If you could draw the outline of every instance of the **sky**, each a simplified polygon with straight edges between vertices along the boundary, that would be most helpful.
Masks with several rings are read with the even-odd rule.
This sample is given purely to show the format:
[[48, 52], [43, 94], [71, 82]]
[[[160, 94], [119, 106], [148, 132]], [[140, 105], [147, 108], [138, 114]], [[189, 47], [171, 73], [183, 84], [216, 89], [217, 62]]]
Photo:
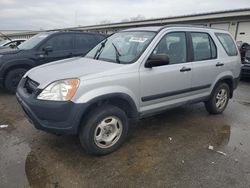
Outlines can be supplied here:
[[123, 20], [141, 15], [146, 19], [191, 14], [218, 11], [245, 8], [250, 8], [250, 0], [98, 0], [22, 0], [0, 0], [0, 30], [29, 30], [52, 29], [78, 26], [93, 25], [108, 22], [120, 22]]

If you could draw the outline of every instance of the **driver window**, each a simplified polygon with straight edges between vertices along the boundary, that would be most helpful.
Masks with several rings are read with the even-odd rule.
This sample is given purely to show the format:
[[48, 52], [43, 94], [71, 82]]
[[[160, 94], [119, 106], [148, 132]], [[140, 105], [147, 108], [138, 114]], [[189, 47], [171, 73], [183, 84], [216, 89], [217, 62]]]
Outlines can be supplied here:
[[164, 54], [168, 55], [170, 64], [174, 64], [183, 63], [187, 62], [187, 53], [186, 40], [186, 36], [184, 32], [174, 32], [172, 33], [166, 34], [161, 40], [156, 47], [153, 52], [154, 55], [159, 54]]

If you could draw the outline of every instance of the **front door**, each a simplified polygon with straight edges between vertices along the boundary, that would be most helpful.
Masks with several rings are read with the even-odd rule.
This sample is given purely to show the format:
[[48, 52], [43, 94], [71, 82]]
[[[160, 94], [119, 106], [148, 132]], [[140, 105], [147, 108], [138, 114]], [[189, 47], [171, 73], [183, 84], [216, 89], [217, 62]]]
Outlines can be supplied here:
[[[50, 37], [44, 44], [43, 43], [39, 49], [39, 50], [37, 54], [36, 53], [37, 62], [39, 62], [39, 64], [42, 64], [58, 60], [69, 58], [73, 56], [74, 48], [74, 35], [72, 34], [61, 34]], [[50, 51], [46, 51], [49, 47]]]
[[178, 103], [184, 102], [187, 96], [191, 86], [192, 63], [188, 62], [188, 59], [186, 33], [184, 32], [172, 32], [166, 34], [160, 41], [152, 53], [155, 54], [160, 54], [164, 53], [168, 55], [170, 61], [168, 65], [150, 68], [145, 68], [145, 65], [141, 66], [140, 71], [140, 80], [141, 102], [141, 107], [140, 112], [149, 111], [153, 109], [159, 108]]

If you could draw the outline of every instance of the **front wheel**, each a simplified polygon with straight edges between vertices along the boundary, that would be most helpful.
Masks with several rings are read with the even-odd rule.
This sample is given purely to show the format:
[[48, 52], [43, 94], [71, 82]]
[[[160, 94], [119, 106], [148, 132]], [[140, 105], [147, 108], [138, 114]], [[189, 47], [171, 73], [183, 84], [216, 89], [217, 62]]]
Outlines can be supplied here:
[[98, 155], [104, 155], [112, 152], [116, 150], [124, 141], [128, 133], [128, 127], [129, 129], [128, 120], [126, 114], [124, 111], [117, 107], [112, 105], [105, 105], [100, 107], [99, 107], [90, 113], [87, 120], [82, 126], [79, 133], [79, 138], [82, 145], [87, 152], [91, 154]]
[[8, 72], [5, 78], [5, 87], [7, 91], [13, 94], [15, 93], [20, 80], [21, 80], [21, 79], [27, 71], [27, 69], [21, 68], [16, 68], [18, 69], [14, 69]]
[[230, 90], [228, 84], [224, 83], [219, 83], [221, 84], [218, 84], [212, 93], [209, 100], [205, 102], [205, 106], [207, 110], [210, 114], [219, 114], [223, 112], [227, 106], [230, 96]]

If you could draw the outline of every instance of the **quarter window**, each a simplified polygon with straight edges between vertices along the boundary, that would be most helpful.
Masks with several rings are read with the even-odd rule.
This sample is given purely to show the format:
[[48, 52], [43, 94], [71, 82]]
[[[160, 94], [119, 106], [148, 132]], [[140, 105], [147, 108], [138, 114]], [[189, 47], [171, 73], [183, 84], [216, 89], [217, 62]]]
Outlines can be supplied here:
[[237, 54], [237, 49], [233, 40], [229, 34], [223, 33], [217, 33], [216, 35], [223, 47], [228, 55], [229, 56], [236, 56]]
[[216, 58], [217, 54], [216, 46], [215, 45], [210, 36], [206, 33], [191, 33], [192, 44], [193, 48], [194, 56], [194, 61], [199, 61], [212, 59]]
[[168, 55], [169, 59], [169, 64], [174, 64], [183, 63], [187, 61], [187, 53], [186, 40], [186, 36], [184, 32], [177, 32], [173, 33], [170, 33], [165, 35], [161, 40], [156, 47], [153, 52], [153, 54], [164, 54]]

